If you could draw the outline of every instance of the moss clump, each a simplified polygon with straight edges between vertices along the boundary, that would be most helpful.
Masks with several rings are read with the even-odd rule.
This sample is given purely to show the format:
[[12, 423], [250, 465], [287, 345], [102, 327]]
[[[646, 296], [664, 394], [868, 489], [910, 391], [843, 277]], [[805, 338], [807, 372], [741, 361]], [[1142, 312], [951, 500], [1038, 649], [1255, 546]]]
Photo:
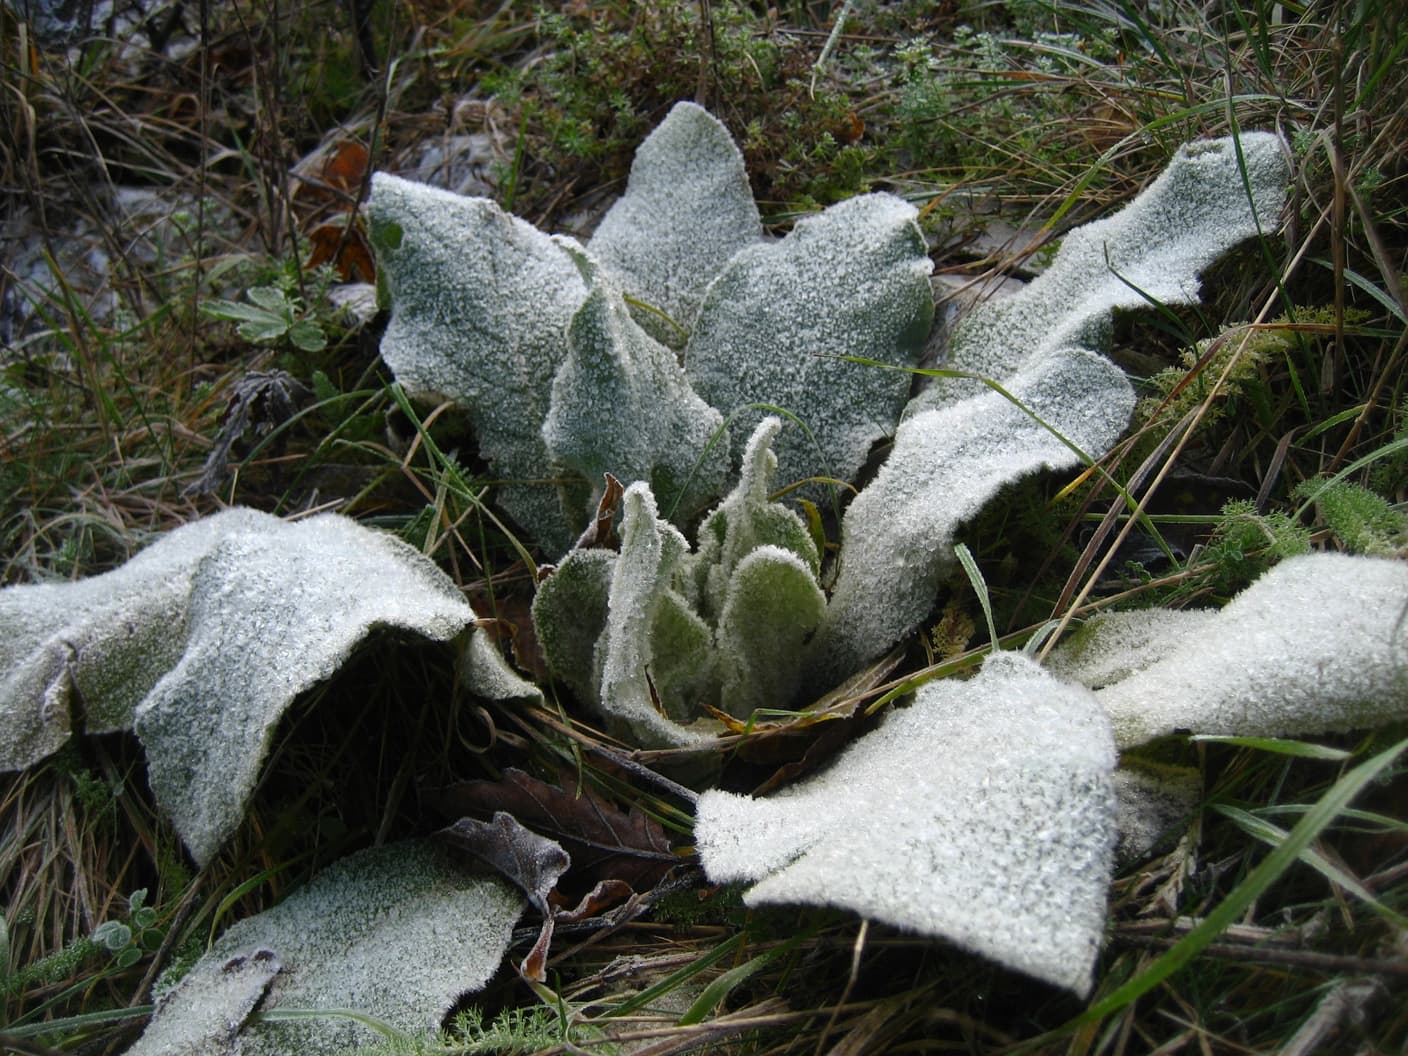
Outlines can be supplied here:
[[1408, 515], [1393, 509], [1386, 499], [1370, 490], [1343, 480], [1306, 480], [1296, 488], [1296, 496], [1309, 503], [1313, 502], [1317, 515], [1349, 552], [1377, 556], [1398, 556], [1408, 550]]
[[1204, 554], [1212, 563], [1210, 578], [1213, 589], [1224, 596], [1236, 593], [1284, 558], [1310, 552], [1310, 533], [1291, 516], [1282, 512], [1258, 513], [1254, 501], [1234, 500], [1224, 505]]

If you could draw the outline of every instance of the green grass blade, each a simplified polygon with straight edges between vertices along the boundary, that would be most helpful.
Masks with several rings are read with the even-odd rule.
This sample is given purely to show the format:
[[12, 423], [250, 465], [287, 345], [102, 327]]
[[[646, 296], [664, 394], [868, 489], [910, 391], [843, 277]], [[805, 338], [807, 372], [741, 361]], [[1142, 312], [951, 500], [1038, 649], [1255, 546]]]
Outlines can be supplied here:
[[667, 993], [692, 977], [731, 955], [744, 944], [748, 936], [746, 932], [740, 932], [700, 958], [603, 1014], [607, 1017], [617, 1017], [629, 1014], [646, 1006], [657, 998]]
[[995, 626], [989, 594], [984, 579], [970, 550], [966, 544], [960, 542], [953, 547], [955, 554], [974, 590], [987, 622], [992, 650], [996, 651], [999, 647], [999, 640]]
[[781, 946], [752, 958], [746, 962], [728, 970], [710, 983], [677, 1023], [682, 1026], [695, 1024], [703, 1021], [734, 988], [767, 966], [781, 954], [791, 949], [802, 936], [798, 936]]
[[[1299, 858], [1335, 884], [1352, 893], [1372, 909], [1399, 928], [1408, 928], [1408, 918], [1382, 903], [1355, 878], [1313, 848], [1308, 847], [1300, 852]], [[1286, 830], [1249, 812], [1224, 804], [1214, 804], [1213, 808], [1244, 831], [1272, 847], [1281, 846], [1287, 835]]]
[[1301, 819], [1282, 842], [1263, 859], [1222, 902], [1196, 926], [1141, 973], [1053, 1033], [1031, 1041], [1048, 1040], [1096, 1022], [1124, 1008], [1185, 966], [1229, 926], [1239, 920], [1245, 912], [1298, 858], [1360, 792], [1408, 750], [1408, 739], [1404, 739], [1345, 774]]
[[1277, 738], [1212, 735], [1194, 735], [1190, 739], [1196, 742], [1215, 743], [1248, 748], [1296, 757], [1338, 761], [1343, 761], [1352, 757], [1353, 752], [1301, 741]]

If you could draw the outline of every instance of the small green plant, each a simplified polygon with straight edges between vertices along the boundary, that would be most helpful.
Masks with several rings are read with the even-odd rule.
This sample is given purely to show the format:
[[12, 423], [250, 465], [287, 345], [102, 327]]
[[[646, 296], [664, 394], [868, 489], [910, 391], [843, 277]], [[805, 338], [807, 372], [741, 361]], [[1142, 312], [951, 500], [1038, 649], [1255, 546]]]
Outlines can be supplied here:
[[[472, 1006], [455, 1013], [445, 1030], [436, 1034], [360, 1047], [348, 1056], [522, 1056], [560, 1044], [565, 1040], [563, 1028], [558, 1010], [541, 1005], [531, 1007], [505, 1009], [486, 1023], [482, 1011]], [[597, 1031], [576, 1031], [580, 1035]]]
[[1310, 533], [1292, 516], [1280, 511], [1259, 512], [1252, 500], [1233, 500], [1224, 506], [1203, 555], [1213, 566], [1210, 576], [1213, 588], [1220, 596], [1230, 596], [1246, 586], [1285, 558], [1310, 552]]
[[114, 967], [120, 970], [133, 966], [144, 956], [157, 950], [165, 937], [165, 931], [157, 925], [157, 910], [146, 905], [147, 891], [144, 887], [132, 893], [127, 900], [126, 920], [110, 919], [99, 925], [92, 934], [92, 941], [108, 951], [112, 955]]
[[329, 339], [323, 325], [298, 297], [278, 286], [253, 286], [245, 291], [249, 304], [225, 300], [202, 301], [200, 310], [209, 317], [237, 323], [239, 336], [255, 344], [277, 344], [285, 341], [302, 352], [317, 352], [326, 348]]

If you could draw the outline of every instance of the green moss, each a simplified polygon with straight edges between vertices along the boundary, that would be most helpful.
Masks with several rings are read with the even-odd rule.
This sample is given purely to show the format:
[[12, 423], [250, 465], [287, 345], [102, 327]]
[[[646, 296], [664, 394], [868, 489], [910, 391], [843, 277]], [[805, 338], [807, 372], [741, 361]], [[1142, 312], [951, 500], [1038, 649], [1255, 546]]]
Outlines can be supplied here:
[[1284, 558], [1310, 552], [1309, 532], [1292, 517], [1282, 512], [1259, 513], [1251, 500], [1235, 500], [1225, 505], [1203, 556], [1212, 562], [1211, 584], [1217, 593], [1227, 595], [1237, 592]]
[[1408, 515], [1391, 508], [1387, 500], [1370, 490], [1343, 480], [1306, 480], [1296, 488], [1296, 496], [1307, 502], [1313, 502], [1318, 516], [1349, 552], [1378, 556], [1398, 556], [1408, 550]]

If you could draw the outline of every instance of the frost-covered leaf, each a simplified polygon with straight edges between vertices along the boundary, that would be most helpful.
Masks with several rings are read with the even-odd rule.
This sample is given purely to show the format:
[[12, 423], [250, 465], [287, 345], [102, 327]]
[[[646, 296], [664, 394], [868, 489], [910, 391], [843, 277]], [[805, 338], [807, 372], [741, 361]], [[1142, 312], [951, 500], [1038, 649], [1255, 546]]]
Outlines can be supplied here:
[[[11, 587], [0, 593], [0, 654], [6, 674], [0, 689], [0, 761], [10, 770], [30, 765], [58, 748], [69, 735], [77, 711], [92, 734], [134, 728], [148, 755], [150, 786], [198, 863], [207, 861], [239, 823], [281, 715], [298, 694], [330, 676], [372, 630], [395, 627], [442, 642], [458, 636], [475, 618], [457, 588], [428, 560], [403, 542], [330, 513], [294, 523], [241, 508], [221, 513], [172, 532], [113, 572], [76, 583]], [[516, 697], [533, 691], [505, 669], [502, 658], [471, 643], [465, 663], [478, 679]]]
[[791, 550], [769, 545], [752, 550], [738, 565], [731, 576], [718, 628], [719, 663], [723, 673], [720, 708], [738, 718], [746, 718], [760, 707], [787, 708], [797, 691], [803, 660], [803, 648], [822, 619], [827, 602], [811, 567]]
[[[721, 415], [693, 392], [673, 352], [648, 335], [633, 319], [615, 285], [576, 244], [563, 238], [558, 245], [580, 268], [589, 292], [567, 329], [569, 351], [552, 384], [550, 405], [541, 434], [554, 461], [590, 481], [600, 481], [608, 474], [628, 484], [644, 480], [675, 521], [685, 521], [723, 491], [730, 458], [728, 438]], [[579, 511], [584, 523], [589, 509]]]
[[1125, 759], [1113, 776], [1118, 808], [1119, 856], [1124, 862], [1142, 859], [1196, 811], [1202, 795], [1202, 776], [1198, 769], [1157, 764], [1137, 759]]
[[[1241, 162], [1233, 138], [1192, 142], [1180, 148], [1159, 178], [1119, 213], [1068, 232], [1052, 265], [1017, 294], [989, 301], [960, 321], [952, 334], [948, 366], [1000, 380], [1021, 371], [1029, 359], [1043, 350], [1066, 346], [1100, 350], [1108, 345], [1114, 309], [1143, 309], [1153, 300], [1167, 304], [1197, 304], [1199, 297], [1198, 274], [1239, 242], [1276, 226], [1289, 174], [1278, 135], [1252, 132], [1240, 136]], [[937, 378], [906, 414], [952, 402], [978, 391], [972, 381]]]
[[622, 502], [621, 549], [613, 570], [606, 628], [599, 642], [601, 679], [600, 705], [609, 716], [626, 726], [639, 743], [649, 745], [678, 745], [699, 741], [704, 735], [671, 721], [658, 706], [651, 674], [656, 657], [653, 630], [658, 610], [670, 588], [674, 570], [688, 548], [683, 536], [668, 523], [658, 519], [654, 499], [647, 485], [636, 483], [627, 489]]
[[1177, 649], [1185, 642], [1208, 634], [1217, 617], [1215, 610], [1154, 608], [1097, 614], [1080, 627], [1048, 656], [1047, 669], [1057, 677], [1098, 690], [1160, 660]]
[[[503, 880], [469, 871], [433, 842], [421, 839], [369, 849], [337, 862], [273, 909], [234, 924], [159, 1003], [152, 1022], [128, 1056], [168, 1056], [199, 1052], [204, 1056], [330, 1056], [378, 1039], [376, 1031], [342, 1014], [232, 1024], [229, 1042], [220, 1045], [212, 1014], [224, 1007], [243, 1017], [259, 986], [268, 986], [260, 1011], [339, 1010], [356, 1012], [405, 1033], [433, 1032], [461, 994], [481, 988], [498, 968], [525, 903]], [[182, 1036], [209, 1040], [207, 1047], [180, 1047]], [[279, 969], [272, 979], [251, 969], [272, 964]]]
[[[891, 435], [910, 388], [910, 374], [859, 365], [833, 357], [854, 356], [900, 365], [916, 364], [932, 320], [931, 266], [913, 206], [887, 193], [852, 198], [804, 219], [782, 241], [745, 248], [735, 256], [709, 288], [686, 349], [686, 371], [703, 399], [728, 415], [749, 404], [766, 403], [794, 413], [813, 435], [794, 429], [779, 440], [777, 454], [783, 483], [821, 475], [853, 480], [875, 441]], [[741, 455], [744, 435], [761, 411], [736, 419], [735, 446]]]
[[[1324, 553], [1287, 559], [1257, 580], [1217, 614], [1184, 634], [1164, 657], [1096, 692], [1111, 717], [1117, 742], [1125, 748], [1180, 729], [1200, 734], [1275, 736], [1361, 729], [1408, 717], [1408, 564], [1395, 560]], [[1089, 665], [1091, 654], [1122, 646], [1122, 621], [1107, 618], [1079, 643]]]
[[72, 708], [81, 700], [85, 730], [99, 734], [130, 728], [133, 710], [181, 656], [191, 578], [198, 563], [229, 533], [256, 529], [270, 518], [254, 510], [236, 509], [177, 528], [111, 573], [74, 582], [16, 586], [0, 590], [0, 738], [0, 770], [19, 770], [57, 751], [70, 737]]
[[654, 886], [679, 859], [673, 854], [665, 828], [649, 814], [637, 809], [623, 811], [568, 773], [561, 788], [510, 767], [500, 781], [474, 780], [454, 783], [434, 795], [435, 809], [450, 816], [506, 811], [538, 832], [551, 836], [571, 855], [573, 876], [585, 875], [600, 882], [621, 878], [642, 891]]
[[392, 315], [381, 343], [381, 354], [401, 382], [412, 394], [448, 398], [466, 407], [473, 421], [480, 450], [507, 483], [498, 489], [497, 500], [540, 544], [562, 552], [574, 534], [561, 505], [540, 428], [547, 413], [553, 376], [567, 354], [566, 327], [586, 294], [574, 263], [545, 234], [486, 199], [468, 198], [380, 173], [374, 175], [370, 208], [381, 268], [392, 293]]
[[803, 559], [815, 576], [819, 569], [819, 554], [805, 523], [794, 511], [768, 498], [778, 464], [771, 446], [784, 425], [777, 417], [768, 417], [758, 424], [746, 446], [738, 484], [704, 520], [699, 529], [699, 552], [687, 561], [685, 588], [688, 596], [706, 619], [717, 622], [724, 605], [728, 584], [738, 563], [757, 547], [768, 545], [783, 547]]
[[708, 283], [741, 248], [762, 240], [761, 223], [739, 151], [723, 124], [694, 103], [680, 102], [637, 149], [625, 195], [615, 203], [602, 220], [590, 242], [591, 254], [616, 276], [628, 295], [666, 314], [676, 325], [670, 327], [648, 310], [636, 313], [642, 325], [658, 339], [674, 345], [682, 343], [681, 330], [690, 328]]
[[816, 690], [826, 689], [915, 629], [933, 606], [940, 582], [953, 564], [953, 541], [959, 525], [975, 516], [1003, 485], [1039, 470], [1080, 465], [1078, 456], [1040, 421], [1048, 423], [1073, 444], [1092, 455], [1105, 452], [1123, 431], [1134, 402], [1134, 393], [1120, 370], [1101, 356], [1072, 348], [1045, 352], [1007, 385], [1021, 407], [992, 390], [940, 409], [926, 411], [901, 423], [892, 453], [875, 478], [854, 500], [843, 519], [841, 561], [827, 615], [810, 648]]
[[[1103, 455], [1119, 435], [1133, 406], [1133, 392], [1119, 371], [1096, 354], [1108, 343], [1112, 310], [1145, 306], [1141, 293], [1173, 303], [1189, 303], [1198, 297], [1197, 274], [1231, 246], [1273, 223], [1283, 197], [1286, 169], [1277, 136], [1251, 133], [1241, 139], [1255, 212], [1248, 200], [1234, 142], [1226, 138], [1182, 147], [1163, 176], [1120, 213], [1069, 233], [1051, 267], [1019, 293], [974, 308], [954, 332], [949, 366], [999, 381], [1038, 417], [1093, 458]], [[927, 614], [949, 561], [954, 530], [978, 512], [1002, 485], [1042, 468], [1062, 469], [1080, 464], [1077, 456], [1035, 420], [974, 379], [936, 379], [931, 387], [910, 403], [890, 457], [877, 477], [848, 509], [844, 522], [841, 567], [827, 618], [813, 645], [821, 690], [912, 631]]]
[[522, 974], [535, 981], [544, 982], [546, 961], [554, 929], [554, 911], [548, 900], [560, 878], [571, 866], [570, 856], [558, 843], [527, 828], [510, 813], [497, 811], [489, 823], [465, 816], [436, 834], [440, 839], [473, 855], [489, 865], [523, 892], [542, 917], [540, 935], [522, 965]]
[[1129, 863], [1144, 857], [1174, 828], [1195, 812], [1202, 797], [1202, 774], [1192, 767], [1158, 765], [1137, 759], [1124, 761], [1115, 773], [1115, 795], [1118, 805], [1119, 857]]
[[234, 1056], [239, 1052], [237, 1037], [256, 1008], [262, 1001], [282, 966], [277, 955], [266, 948], [226, 957], [216, 971], [195, 971], [181, 984], [168, 991], [157, 1001], [152, 1020], [139, 1041], [128, 1050], [128, 1056]]
[[563, 680], [585, 702], [599, 706], [600, 674], [596, 646], [606, 626], [610, 593], [616, 560], [615, 552], [598, 549], [577, 549], [568, 553], [552, 574], [540, 582], [532, 604], [532, 618], [540, 647], [551, 673]]
[[1115, 806], [1111, 778], [1116, 758], [1107, 720], [1089, 691], [1054, 681], [1025, 656], [1003, 653], [991, 657], [974, 680], [932, 682], [920, 688], [913, 706], [892, 712], [878, 729], [855, 742], [825, 771], [764, 800], [711, 790], [698, 801], [695, 835], [704, 868], [713, 882], [758, 881], [744, 896], [745, 903], [802, 903], [843, 907], [880, 921], [952, 942], [1018, 970], [1082, 994], [1088, 990], [1105, 925], [1105, 901], [1115, 838]]
[[559, 844], [526, 828], [510, 812], [496, 811], [490, 823], [467, 817], [461, 818], [438, 834], [440, 839], [473, 855], [489, 865], [523, 892], [534, 907], [548, 917], [552, 912], [547, 900], [561, 877], [571, 865], [570, 857]]

